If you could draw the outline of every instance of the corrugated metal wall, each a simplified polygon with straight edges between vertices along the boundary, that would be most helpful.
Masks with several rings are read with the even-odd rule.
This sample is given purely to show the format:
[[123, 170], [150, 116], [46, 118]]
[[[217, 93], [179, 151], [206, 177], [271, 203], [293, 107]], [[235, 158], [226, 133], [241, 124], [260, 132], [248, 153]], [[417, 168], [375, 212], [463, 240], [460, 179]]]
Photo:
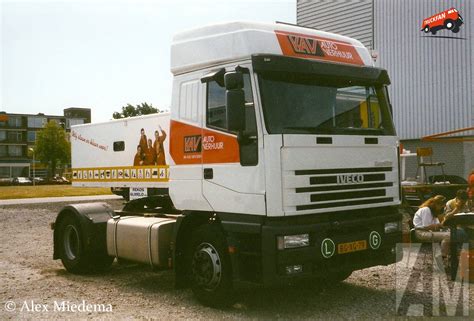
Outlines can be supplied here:
[[359, 0], [355, 1], [339, 0], [334, 1], [314, 0], [297, 0], [297, 24], [299, 25], [336, 33], [354, 38], [360, 41], [369, 48], [373, 48], [373, 4], [374, 0]]
[[[391, 100], [394, 108], [395, 121], [399, 136], [403, 139], [418, 139], [424, 136], [474, 125], [473, 68], [474, 1], [464, 0], [441, 1], [427, 0], [375, 0], [375, 49], [379, 51], [379, 59], [376, 64], [388, 69], [392, 82], [390, 89]], [[426, 34], [420, 30], [423, 19], [452, 7], [457, 8], [465, 21], [457, 35], [448, 30], [438, 31], [436, 35]]]

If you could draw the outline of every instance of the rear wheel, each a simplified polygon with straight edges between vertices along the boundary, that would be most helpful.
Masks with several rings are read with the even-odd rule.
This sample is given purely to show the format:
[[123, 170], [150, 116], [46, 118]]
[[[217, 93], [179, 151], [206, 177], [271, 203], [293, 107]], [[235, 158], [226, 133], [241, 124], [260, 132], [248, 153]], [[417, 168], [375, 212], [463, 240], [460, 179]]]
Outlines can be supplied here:
[[229, 255], [226, 251], [227, 248], [224, 236], [218, 227], [210, 225], [203, 225], [196, 230], [193, 234], [191, 244], [191, 273], [192, 289], [194, 294], [198, 300], [205, 305], [213, 307], [220, 307], [229, 305], [233, 302], [232, 295], [232, 273]]
[[430, 31], [429, 26], [425, 26], [423, 29], [424, 32], [427, 33]]
[[85, 251], [84, 245], [84, 241], [82, 237], [80, 224], [76, 218], [72, 216], [67, 216], [59, 224], [58, 229], [60, 256], [62, 263], [67, 270], [72, 273], [79, 274], [101, 270], [108, 268], [113, 263], [114, 258], [104, 254], [94, 253], [94, 255]]

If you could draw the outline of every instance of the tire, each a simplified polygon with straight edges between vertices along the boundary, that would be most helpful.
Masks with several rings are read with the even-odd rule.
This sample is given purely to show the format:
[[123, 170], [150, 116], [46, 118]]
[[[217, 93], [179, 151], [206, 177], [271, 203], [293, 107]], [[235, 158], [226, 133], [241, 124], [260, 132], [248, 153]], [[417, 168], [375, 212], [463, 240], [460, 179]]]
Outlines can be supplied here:
[[444, 27], [449, 30], [453, 30], [451, 29], [455, 28], [456, 25], [454, 21], [449, 19], [450, 20], [446, 20], [444, 23]]
[[430, 31], [429, 26], [425, 26], [423, 29], [424, 33], [428, 33]]
[[92, 255], [85, 251], [83, 239], [79, 222], [75, 217], [69, 215], [61, 221], [58, 228], [59, 238], [58, 238], [60, 253], [60, 258], [67, 271], [76, 274], [81, 274], [99, 271], [108, 268], [113, 263], [114, 258], [104, 254], [98, 255]]
[[433, 35], [435, 35], [437, 31], [438, 30], [432, 29], [430, 30]]
[[226, 250], [227, 248], [224, 236], [218, 227], [206, 224], [200, 227], [193, 233], [190, 245], [191, 254], [190, 261], [190, 275], [193, 292], [198, 301], [207, 306], [214, 307], [227, 307], [233, 303], [233, 298], [232, 273], [230, 259], [229, 255]]
[[460, 30], [459, 26], [455, 26], [457, 27], [454, 27], [451, 31], [454, 33], [458, 33]]

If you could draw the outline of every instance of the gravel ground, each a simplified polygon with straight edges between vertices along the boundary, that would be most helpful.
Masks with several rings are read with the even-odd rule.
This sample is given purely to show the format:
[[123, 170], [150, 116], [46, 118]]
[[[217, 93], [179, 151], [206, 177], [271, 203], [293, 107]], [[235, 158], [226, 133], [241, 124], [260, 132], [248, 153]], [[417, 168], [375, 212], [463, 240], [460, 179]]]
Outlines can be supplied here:
[[[84, 319], [88, 318], [111, 319], [291, 319], [297, 318], [330, 320], [347, 319], [384, 319], [401, 317], [411, 314], [422, 314], [426, 316], [455, 313], [460, 316], [474, 315], [473, 289], [467, 285], [460, 287], [460, 283], [447, 282], [440, 273], [430, 271], [430, 255], [420, 255], [414, 266], [405, 259], [397, 265], [375, 267], [355, 272], [344, 282], [324, 287], [306, 283], [283, 288], [265, 289], [257, 286], [237, 291], [238, 302], [233, 307], [223, 310], [204, 307], [195, 301], [190, 289], [174, 290], [172, 271], [152, 271], [148, 266], [130, 265], [126, 266], [115, 264], [106, 274], [79, 276], [66, 273], [60, 261], [52, 261], [52, 232], [49, 227], [61, 207], [65, 205], [58, 202], [46, 204], [6, 206], [0, 207], [0, 300], [0, 320], [9, 319]], [[79, 312], [55, 311], [55, 302], [60, 305], [62, 301], [70, 302], [63, 306], [74, 310], [74, 304], [79, 305], [84, 301], [88, 304], [103, 304], [97, 308], [113, 311], [95, 312]], [[454, 284], [464, 291], [456, 310], [451, 311], [444, 303]], [[121, 208], [122, 201], [106, 201], [117, 209]], [[407, 289], [400, 292], [401, 304], [397, 310], [397, 289]], [[438, 309], [436, 302], [440, 290], [444, 293]], [[36, 311], [30, 311], [32, 303], [37, 304]], [[16, 304], [16, 311], [8, 311]], [[43, 304], [49, 311], [44, 311]]]

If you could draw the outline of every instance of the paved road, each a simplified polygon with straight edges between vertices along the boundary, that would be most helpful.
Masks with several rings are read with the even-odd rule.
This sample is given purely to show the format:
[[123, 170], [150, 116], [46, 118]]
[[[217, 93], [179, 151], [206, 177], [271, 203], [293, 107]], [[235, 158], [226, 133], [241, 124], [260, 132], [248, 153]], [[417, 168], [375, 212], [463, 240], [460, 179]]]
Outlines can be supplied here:
[[0, 206], [5, 205], [10, 205], [31, 204], [43, 203], [66, 202], [85, 201], [108, 200], [118, 200], [123, 198], [121, 196], [113, 195], [95, 195], [93, 196], [80, 196], [58, 197], [32, 198], [22, 199], [16, 199], [0, 200]]

